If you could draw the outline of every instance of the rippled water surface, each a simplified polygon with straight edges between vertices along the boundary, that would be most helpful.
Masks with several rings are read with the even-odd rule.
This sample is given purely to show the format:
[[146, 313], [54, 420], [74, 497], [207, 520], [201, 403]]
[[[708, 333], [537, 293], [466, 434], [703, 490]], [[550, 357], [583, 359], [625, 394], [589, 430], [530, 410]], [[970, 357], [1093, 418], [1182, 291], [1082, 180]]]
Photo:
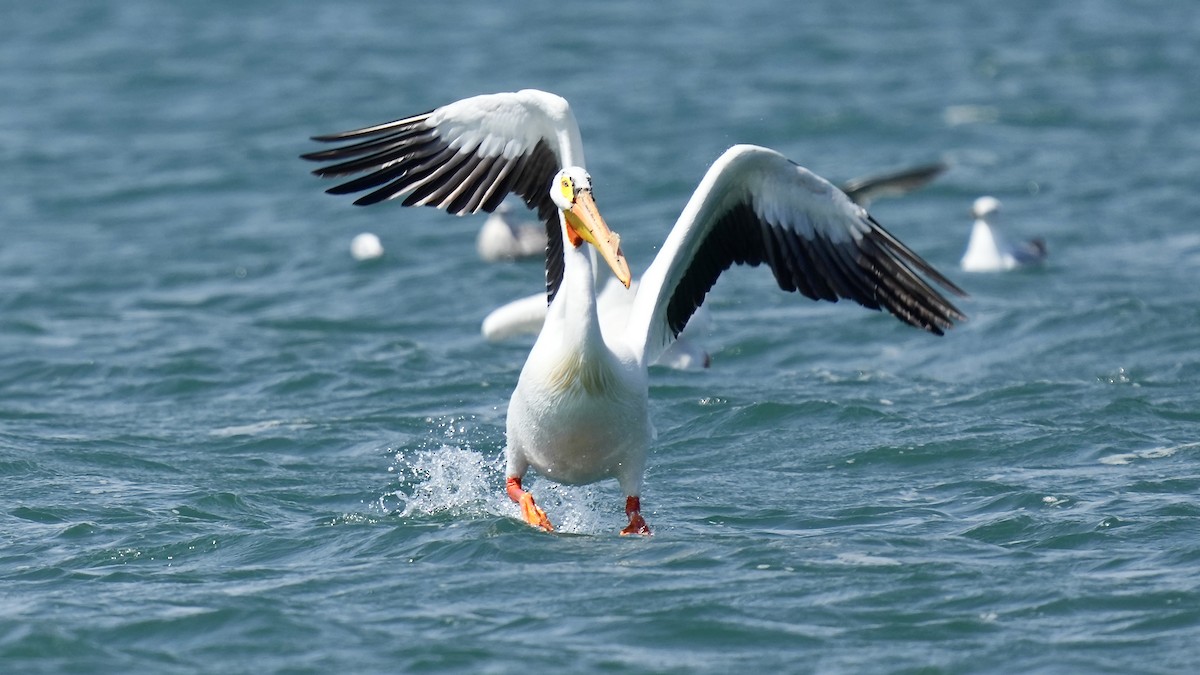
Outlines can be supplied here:
[[[0, 53], [0, 362], [0, 670], [7, 672], [989, 672], [1184, 672], [1200, 662], [1200, 393], [1200, 234], [1199, 5], [1131, 2], [704, 3], [666, 7], [653, 3], [160, 3], [22, 3], [9, 8]], [[621, 234], [634, 271], [644, 269], [708, 164], [733, 142], [767, 144], [831, 180], [943, 158], [952, 168], [925, 191], [872, 205], [877, 219], [969, 290], [968, 322], [939, 339], [850, 305], [819, 305], [778, 292], [763, 269], [734, 269], [711, 294], [710, 371], [653, 370], [651, 400], [658, 431], [643, 497], [654, 538], [618, 538], [622, 504], [615, 483], [569, 488], [531, 481], [561, 532], [550, 536], [522, 526], [503, 494], [504, 410], [530, 341], [487, 344], [477, 331], [490, 308], [540, 287], [538, 264], [483, 265], [472, 248], [479, 220], [389, 204], [363, 210], [328, 195], [297, 156], [314, 148], [308, 136], [418, 113], [464, 96], [525, 87], [553, 90], [573, 102], [605, 217]], [[1045, 267], [994, 276], [958, 272], [974, 199], [986, 193], [1003, 200], [1002, 225], [1012, 238], [1045, 236], [1052, 256]], [[383, 259], [361, 264], [349, 256], [349, 239], [368, 229], [388, 248]]]

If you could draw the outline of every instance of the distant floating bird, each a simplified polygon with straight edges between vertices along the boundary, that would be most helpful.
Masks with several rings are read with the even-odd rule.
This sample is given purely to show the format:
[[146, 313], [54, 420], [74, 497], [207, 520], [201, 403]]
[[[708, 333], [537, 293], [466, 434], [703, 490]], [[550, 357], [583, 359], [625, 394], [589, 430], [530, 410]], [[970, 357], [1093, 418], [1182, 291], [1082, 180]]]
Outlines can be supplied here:
[[512, 222], [512, 209], [506, 204], [502, 204], [487, 217], [476, 238], [477, 252], [481, 259], [490, 262], [517, 260], [545, 255], [547, 236], [545, 229], [541, 224]]
[[598, 314], [592, 258], [582, 246], [590, 243], [627, 288], [632, 278], [617, 235], [609, 229], [597, 210], [575, 118], [566, 100], [545, 92], [528, 90], [467, 98], [429, 112], [365, 128], [313, 138], [347, 144], [302, 156], [306, 159], [331, 163], [313, 172], [321, 176], [362, 175], [327, 190], [335, 195], [367, 191], [355, 204], [372, 204], [403, 195], [405, 205], [428, 205], [458, 214], [494, 210], [509, 192], [517, 195], [558, 228], [548, 242], [546, 262], [549, 309], [542, 329], [523, 368], [507, 410], [506, 491], [530, 525], [552, 531], [550, 520], [521, 483], [529, 468], [558, 483], [585, 484], [615, 477], [624, 493], [628, 523], [621, 534], [651, 534], [641, 512], [640, 495], [648, 447], [656, 434], [649, 417], [647, 368], [681, 331], [723, 271], [733, 264], [768, 265], [781, 289], [824, 300], [850, 299], [872, 309], [886, 309], [903, 322], [939, 335], [964, 316], [917, 272], [951, 292], [966, 294], [894, 237], [836, 187], [769, 148], [733, 145], [711, 165], [639, 284], [625, 328], [616, 335], [605, 333]]
[[351, 241], [351, 254], [356, 260], [363, 261], [379, 258], [383, 255], [384, 251], [381, 241], [375, 234], [366, 232], [356, 235]]
[[1042, 238], [1035, 238], [1017, 245], [1010, 245], [989, 222], [988, 217], [998, 212], [1002, 204], [992, 196], [983, 196], [975, 200], [972, 207], [973, 224], [968, 245], [960, 263], [963, 270], [970, 272], [990, 272], [1010, 270], [1022, 266], [1037, 264], [1043, 262], [1047, 254], [1047, 246]]
[[[862, 176], [843, 183], [841, 188], [851, 200], [865, 208], [874, 199], [901, 196], [922, 187], [946, 170], [946, 163], [935, 162], [898, 170]], [[520, 335], [536, 335], [541, 331], [547, 311], [545, 296], [539, 293], [507, 303], [489, 313], [482, 323], [482, 333], [487, 340], [496, 342]], [[660, 355], [654, 364], [681, 370], [707, 369], [711, 364], [711, 355], [699, 342], [699, 337], [712, 323], [705, 307], [701, 306], [672, 344]], [[610, 279], [596, 298], [602, 327], [613, 325], [623, 327], [633, 306], [633, 293]], [[509, 226], [506, 222], [493, 229], [505, 231], [494, 238], [510, 246], [516, 238], [506, 233]], [[537, 253], [544, 253], [545, 238], [541, 229], [529, 226], [537, 234], [540, 247]], [[494, 213], [485, 224], [485, 230], [496, 217]], [[496, 211], [509, 209], [506, 204]]]

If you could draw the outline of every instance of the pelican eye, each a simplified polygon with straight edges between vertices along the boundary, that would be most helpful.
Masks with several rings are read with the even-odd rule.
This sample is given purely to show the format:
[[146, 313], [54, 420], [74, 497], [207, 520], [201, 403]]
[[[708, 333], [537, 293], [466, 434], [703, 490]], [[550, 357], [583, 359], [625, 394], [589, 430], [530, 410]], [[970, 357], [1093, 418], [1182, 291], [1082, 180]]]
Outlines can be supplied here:
[[567, 202], [574, 203], [575, 194], [573, 181], [568, 177], [564, 176], [560, 182], [560, 190], [562, 195]]

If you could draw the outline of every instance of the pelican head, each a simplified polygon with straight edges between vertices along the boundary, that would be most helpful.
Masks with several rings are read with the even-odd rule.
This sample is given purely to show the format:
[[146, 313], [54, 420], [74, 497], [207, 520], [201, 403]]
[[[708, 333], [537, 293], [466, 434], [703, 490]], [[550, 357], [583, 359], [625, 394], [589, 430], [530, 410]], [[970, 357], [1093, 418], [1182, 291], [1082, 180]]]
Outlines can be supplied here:
[[975, 200], [972, 207], [972, 214], [974, 218], [981, 219], [991, 214], [999, 211], [1001, 204], [996, 198], [989, 196], [982, 196]]
[[562, 213], [567, 237], [571, 245], [577, 248], [585, 241], [593, 245], [626, 288], [630, 286], [631, 274], [621, 248], [619, 235], [611, 231], [599, 213], [592, 196], [592, 182], [589, 174], [580, 167], [570, 167], [560, 171], [555, 177], [550, 190], [552, 200]]

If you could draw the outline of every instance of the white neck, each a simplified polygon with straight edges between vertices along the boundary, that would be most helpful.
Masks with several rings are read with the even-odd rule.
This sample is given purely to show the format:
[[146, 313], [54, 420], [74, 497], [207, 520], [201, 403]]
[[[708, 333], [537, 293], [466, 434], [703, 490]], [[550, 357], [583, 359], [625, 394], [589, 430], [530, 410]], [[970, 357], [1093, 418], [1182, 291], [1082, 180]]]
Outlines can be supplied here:
[[592, 257], [586, 249], [591, 249], [586, 244], [576, 248], [564, 237], [564, 270], [563, 279], [558, 291], [548, 309], [547, 323], [557, 323], [560, 333], [567, 342], [589, 349], [603, 345], [595, 299], [595, 276]]

